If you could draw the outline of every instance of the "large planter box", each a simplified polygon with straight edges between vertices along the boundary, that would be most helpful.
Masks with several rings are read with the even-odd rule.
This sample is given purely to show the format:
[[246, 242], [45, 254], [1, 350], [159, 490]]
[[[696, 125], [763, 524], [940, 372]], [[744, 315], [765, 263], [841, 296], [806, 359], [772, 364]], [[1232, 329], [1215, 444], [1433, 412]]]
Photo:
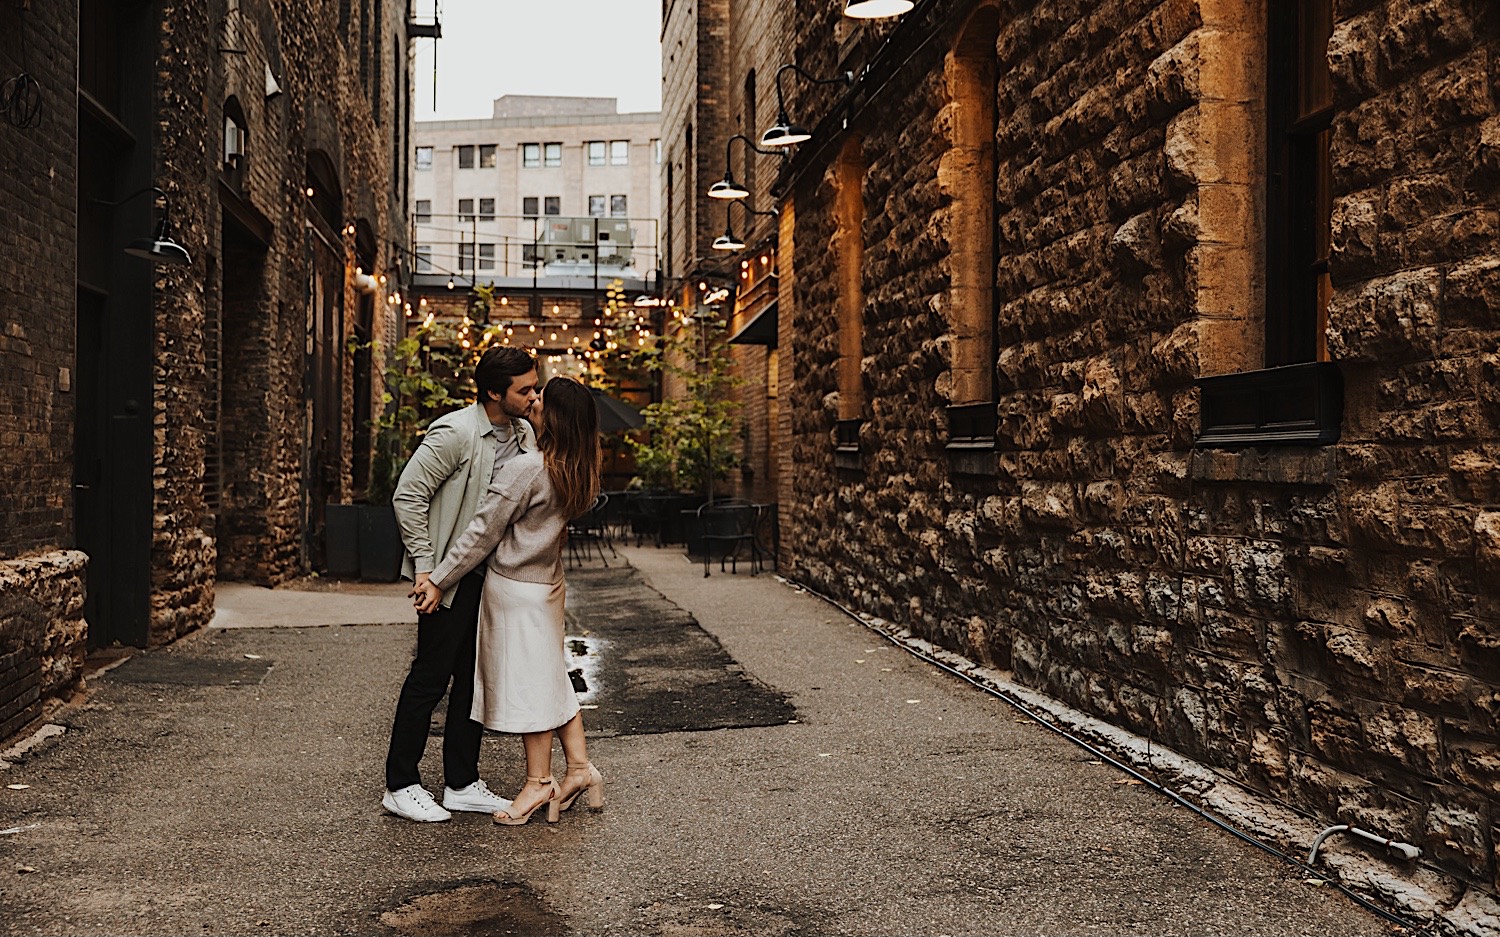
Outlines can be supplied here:
[[393, 509], [390, 505], [358, 505], [359, 511], [359, 576], [363, 581], [394, 582], [399, 580], [403, 556], [403, 547]]

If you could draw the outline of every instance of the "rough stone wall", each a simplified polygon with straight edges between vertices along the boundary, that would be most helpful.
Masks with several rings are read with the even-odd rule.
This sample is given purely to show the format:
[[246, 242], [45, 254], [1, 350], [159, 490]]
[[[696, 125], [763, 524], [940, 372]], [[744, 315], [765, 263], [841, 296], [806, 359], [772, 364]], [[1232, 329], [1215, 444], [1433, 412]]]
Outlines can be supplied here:
[[[223, 412], [221, 420], [223, 507], [215, 523], [218, 575], [273, 585], [309, 571], [304, 545], [303, 478], [313, 468], [306, 464], [305, 350], [311, 234], [303, 228], [310, 209], [303, 191], [308, 149], [328, 147], [341, 175], [346, 221], [367, 223], [377, 240], [372, 276], [387, 276], [388, 288], [375, 297], [374, 339], [388, 342], [387, 291], [395, 291], [399, 247], [406, 242], [403, 143], [406, 124], [396, 110], [410, 102], [402, 87], [411, 79], [404, 33], [405, 4], [384, 0], [380, 31], [360, 23], [357, 9], [346, 35], [338, 29], [338, 3], [247, 2], [226, 22], [244, 56], [226, 56], [220, 73], [200, 71], [212, 83], [198, 112], [207, 118], [197, 138], [207, 149], [182, 154], [181, 171], [209, 193], [210, 228], [202, 236], [203, 253], [216, 255], [221, 282]], [[251, 142], [243, 198], [270, 222], [270, 244], [263, 250], [225, 239], [218, 223], [219, 140], [223, 102], [234, 95], [244, 108]], [[343, 356], [338, 481], [329, 495], [338, 501], [354, 497], [351, 478], [354, 438], [352, 356]], [[359, 298], [345, 276], [340, 345], [351, 336]], [[286, 94], [279, 99], [264, 100], [264, 70], [268, 63]], [[343, 261], [351, 273], [355, 262], [353, 238], [341, 229]], [[371, 37], [370, 65], [360, 73], [360, 45], [368, 31]], [[202, 395], [218, 392], [211, 379], [200, 385]], [[176, 531], [171, 539], [191, 546], [191, 537]], [[214, 557], [204, 554], [201, 563], [212, 571]], [[181, 411], [184, 422], [193, 419], [190, 405]], [[384, 108], [377, 123], [374, 107]]]
[[[1015, 671], [1016, 679], [1183, 751], [1277, 799], [1421, 845], [1427, 863], [1492, 893], [1496, 890], [1500, 717], [1497, 497], [1497, 320], [1495, 62], [1498, 16], [1487, 4], [1454, 0], [1339, 3], [1330, 55], [1335, 71], [1333, 300], [1328, 337], [1347, 384], [1343, 439], [1337, 446], [1215, 452], [1192, 448], [1198, 421], [1195, 376], [1260, 365], [1254, 243], [1226, 251], [1214, 233], [1231, 225], [1260, 238], [1259, 179], [1237, 188], [1214, 156], [1263, 176], [1252, 108], [1219, 108], [1212, 89], [1245, 60], [1211, 54], [1235, 30], [1252, 41], [1262, 6], [1196, 0], [1016, 0], [999, 4], [997, 104], [997, 454], [984, 472], [944, 452], [953, 340], [946, 199], [939, 185], [944, 53], [975, 3], [949, 2], [930, 18], [943, 31], [897, 73], [851, 132], [865, 137], [864, 406], [859, 469], [835, 469], [830, 436], [838, 407], [832, 154], [809, 157], [783, 216], [782, 376], [792, 462], [796, 480], [782, 485], [782, 531], [795, 574], [864, 610], [904, 624], [950, 648]], [[825, 74], [837, 65], [834, 14], [819, 10], [796, 23], [804, 66]], [[826, 92], [810, 88], [797, 101], [810, 121], [832, 106]]]
[[77, 109], [72, 95], [78, 68], [77, 16], [52, 4], [36, 4], [27, 12], [10, 3], [0, 10], [0, 82], [27, 71], [39, 84], [42, 109], [36, 127], [20, 128], [0, 120], [0, 204], [9, 207], [0, 226], [0, 374], [0, 489], [0, 740], [19, 730], [38, 713], [40, 699], [69, 690], [78, 681], [85, 642], [81, 615], [84, 557], [67, 549], [73, 542], [72, 484], [73, 366], [76, 247], [75, 238]]
[[155, 72], [158, 107], [158, 131], [155, 142], [158, 182], [171, 199], [174, 235], [192, 255], [192, 265], [155, 267], [155, 318], [153, 360], [153, 482], [154, 494], [150, 643], [164, 643], [206, 623], [212, 617], [215, 545], [207, 530], [203, 497], [204, 427], [200, 416], [207, 387], [204, 365], [205, 287], [209, 266], [209, 241], [216, 201], [210, 185], [216, 170], [222, 124], [221, 110], [209, 91], [217, 51], [204, 38], [215, 34], [216, 21], [209, 3], [169, 3], [163, 7]]
[[43, 700], [71, 691], [81, 681], [88, 627], [82, 616], [85, 592], [84, 577], [88, 557], [76, 550], [54, 550], [14, 559], [0, 560], [0, 741], [20, 732], [40, 715]]

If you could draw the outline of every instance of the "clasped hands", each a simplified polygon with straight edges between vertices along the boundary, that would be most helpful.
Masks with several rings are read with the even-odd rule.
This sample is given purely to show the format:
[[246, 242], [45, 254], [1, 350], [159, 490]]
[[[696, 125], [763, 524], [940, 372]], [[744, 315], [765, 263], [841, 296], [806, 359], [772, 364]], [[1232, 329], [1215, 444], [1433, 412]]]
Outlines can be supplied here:
[[440, 604], [443, 592], [430, 581], [430, 573], [417, 573], [415, 579], [415, 584], [408, 597], [413, 598], [414, 607], [420, 614], [430, 614], [436, 611]]

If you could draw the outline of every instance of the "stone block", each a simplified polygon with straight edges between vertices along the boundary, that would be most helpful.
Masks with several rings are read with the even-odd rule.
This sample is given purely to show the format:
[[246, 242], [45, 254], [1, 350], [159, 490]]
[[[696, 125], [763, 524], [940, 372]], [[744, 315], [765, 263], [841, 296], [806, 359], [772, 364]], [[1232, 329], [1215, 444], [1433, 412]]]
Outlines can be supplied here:
[[1474, 536], [1475, 558], [1478, 573], [1491, 582], [1500, 582], [1500, 512], [1479, 512], [1474, 519]]
[[1375, 361], [1432, 357], [1437, 336], [1442, 280], [1440, 270], [1430, 269], [1407, 271], [1364, 283], [1356, 290], [1336, 293], [1329, 311], [1329, 348], [1336, 358]]
[[1410, 772], [1429, 778], [1436, 776], [1441, 756], [1440, 732], [1437, 721], [1431, 717], [1405, 709], [1383, 706], [1374, 708], [1364, 714], [1362, 720], [1363, 734], [1371, 754], [1388, 758]]
[[1458, 871], [1484, 867], [1490, 859], [1490, 834], [1493, 809], [1482, 796], [1469, 792], [1446, 788], [1428, 809], [1421, 841], [1438, 863]]

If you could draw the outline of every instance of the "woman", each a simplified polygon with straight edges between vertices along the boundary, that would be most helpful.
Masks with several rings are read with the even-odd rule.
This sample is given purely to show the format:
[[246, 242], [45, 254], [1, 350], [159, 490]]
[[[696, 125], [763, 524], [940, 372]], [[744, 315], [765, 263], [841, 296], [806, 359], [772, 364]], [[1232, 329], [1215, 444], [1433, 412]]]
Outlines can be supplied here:
[[[443, 592], [480, 563], [489, 561], [480, 608], [472, 718], [493, 730], [523, 735], [528, 778], [509, 808], [493, 814], [496, 823], [519, 826], [544, 805], [546, 821], [553, 822], [581, 795], [597, 810], [604, 802], [602, 777], [589, 761], [579, 705], [570, 680], [564, 650], [564, 587], [561, 549], [566, 523], [592, 506], [600, 484], [600, 453], [595, 405], [590, 390], [575, 380], [557, 377], [547, 383], [533, 413], [539, 451], [517, 455], [502, 467], [474, 518], [416, 596], [418, 611], [435, 608]], [[551, 773], [553, 733], [561, 740], [568, 771], [559, 785]]]

